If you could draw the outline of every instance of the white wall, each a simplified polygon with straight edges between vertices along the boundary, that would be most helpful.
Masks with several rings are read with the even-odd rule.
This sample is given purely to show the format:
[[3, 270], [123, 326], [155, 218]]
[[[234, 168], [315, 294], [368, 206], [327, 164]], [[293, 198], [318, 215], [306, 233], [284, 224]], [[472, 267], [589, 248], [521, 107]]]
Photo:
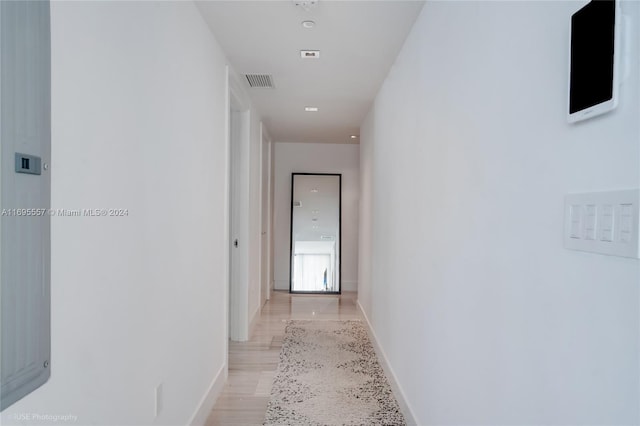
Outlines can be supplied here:
[[262, 139], [260, 115], [253, 109], [251, 116], [250, 162], [250, 208], [249, 212], [250, 218], [250, 249], [249, 316], [250, 323], [255, 323], [261, 307], [261, 290], [260, 286], [261, 278], [261, 265], [260, 258], [261, 254], [262, 206], [261, 200], [262, 178], [261, 168], [262, 162]]
[[261, 199], [262, 177], [261, 171], [262, 157], [262, 127], [260, 115], [252, 105], [239, 75], [231, 69], [230, 74], [230, 98], [232, 124], [230, 140], [231, 146], [231, 241], [238, 241], [238, 245], [231, 248], [230, 319], [231, 317], [230, 338], [235, 341], [247, 341], [260, 311], [261, 249], [261, 218], [262, 212]]
[[230, 239], [233, 243], [230, 249], [229, 320], [229, 336], [232, 341], [246, 341], [249, 337], [249, 300], [250, 254], [250, 176], [250, 113], [248, 104], [243, 104], [237, 96], [240, 90], [236, 88], [236, 80], [231, 73], [230, 78], [230, 102], [231, 108], [230, 121]]
[[[52, 374], [49, 382], [2, 413], [2, 424], [52, 424], [56, 421], [15, 419], [14, 415], [74, 415], [76, 424], [132, 425], [153, 424], [188, 424], [218, 373], [224, 382], [226, 353], [225, 210], [226, 144], [226, 92], [225, 57], [192, 2], [52, 2], [52, 65], [53, 113], [52, 204], [54, 208], [128, 208], [128, 217], [52, 218]], [[164, 383], [164, 411], [154, 420], [154, 387]]]
[[359, 145], [350, 144], [275, 143], [274, 236], [274, 289], [289, 290], [290, 217], [291, 213], [291, 174], [295, 172], [320, 173], [342, 173], [342, 291], [356, 291], [358, 279], [358, 234], [359, 178]]
[[639, 424], [639, 309], [640, 261], [571, 251], [563, 249], [563, 196], [570, 192], [636, 188], [640, 185], [640, 3], [626, 1], [623, 6], [633, 17], [631, 77], [624, 83], [619, 107], [614, 113], [574, 125], [566, 124], [569, 16], [586, 2], [427, 2], [361, 129], [362, 194], [361, 215], [360, 300], [419, 425], [474, 424]]
[[276, 155], [275, 150], [275, 143], [270, 139], [270, 186], [269, 190], [270, 206], [271, 217], [270, 218], [269, 229], [270, 237], [268, 243], [270, 247], [269, 272], [269, 283], [268, 285], [270, 290], [274, 290], [275, 274], [275, 265], [276, 261], [275, 258], [276, 254], [275, 249], [275, 193], [275, 159]]
[[271, 248], [272, 234], [272, 229], [271, 225], [272, 219], [272, 198], [271, 196], [273, 184], [272, 174], [273, 144], [266, 130], [264, 124], [261, 128], [261, 195], [261, 225], [260, 262], [261, 266], [260, 279], [260, 304], [263, 305], [270, 297], [270, 287], [272, 279], [272, 252]]

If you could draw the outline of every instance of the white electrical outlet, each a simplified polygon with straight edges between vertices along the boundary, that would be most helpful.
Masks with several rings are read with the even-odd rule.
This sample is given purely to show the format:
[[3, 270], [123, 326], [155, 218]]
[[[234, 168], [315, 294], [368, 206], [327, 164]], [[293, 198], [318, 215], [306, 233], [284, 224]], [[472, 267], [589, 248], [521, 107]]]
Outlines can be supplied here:
[[154, 413], [155, 417], [158, 417], [162, 411], [163, 407], [163, 383], [160, 383], [155, 389], [155, 408]]
[[564, 246], [568, 249], [625, 257], [640, 258], [639, 244], [640, 228], [639, 206], [640, 202], [640, 190], [628, 190], [590, 193], [568, 194], [565, 198], [565, 217]]

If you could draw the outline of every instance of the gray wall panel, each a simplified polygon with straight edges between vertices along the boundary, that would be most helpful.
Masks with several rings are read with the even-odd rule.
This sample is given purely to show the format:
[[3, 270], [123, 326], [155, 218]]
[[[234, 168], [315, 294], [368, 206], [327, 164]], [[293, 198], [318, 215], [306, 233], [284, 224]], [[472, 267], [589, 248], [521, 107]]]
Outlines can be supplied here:
[[[50, 208], [50, 169], [43, 166], [50, 163], [50, 14], [48, 1], [0, 1], [0, 207], [2, 211], [0, 218], [0, 341], [1, 410], [5, 408], [45, 383], [50, 375], [50, 218], [46, 209]], [[41, 158], [41, 175], [16, 173], [15, 152]]]

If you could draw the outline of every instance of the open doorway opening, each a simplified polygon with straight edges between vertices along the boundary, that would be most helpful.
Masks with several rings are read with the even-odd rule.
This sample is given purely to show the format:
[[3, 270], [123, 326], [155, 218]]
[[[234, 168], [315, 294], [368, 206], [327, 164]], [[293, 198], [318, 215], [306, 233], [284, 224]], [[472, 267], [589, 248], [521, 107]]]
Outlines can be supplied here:
[[272, 223], [272, 200], [271, 195], [272, 177], [273, 173], [272, 168], [272, 145], [265, 128], [261, 123], [261, 143], [260, 147], [261, 167], [261, 231], [260, 254], [260, 306], [262, 307], [270, 297], [271, 288], [272, 262], [271, 235]]
[[234, 80], [230, 79], [229, 126], [229, 154], [230, 158], [229, 183], [229, 317], [229, 336], [232, 341], [244, 341], [248, 339], [248, 305], [249, 225], [249, 189], [248, 175], [249, 165], [248, 158], [250, 123], [250, 115], [249, 106], [234, 86]]

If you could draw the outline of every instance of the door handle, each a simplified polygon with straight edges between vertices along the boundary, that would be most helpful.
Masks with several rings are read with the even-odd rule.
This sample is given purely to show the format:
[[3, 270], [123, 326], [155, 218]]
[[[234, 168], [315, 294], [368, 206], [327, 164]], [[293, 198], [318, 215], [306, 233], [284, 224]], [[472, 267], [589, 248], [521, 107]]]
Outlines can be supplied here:
[[234, 243], [234, 247], [237, 248], [238, 248], [238, 239], [235, 239], [233, 245]]

